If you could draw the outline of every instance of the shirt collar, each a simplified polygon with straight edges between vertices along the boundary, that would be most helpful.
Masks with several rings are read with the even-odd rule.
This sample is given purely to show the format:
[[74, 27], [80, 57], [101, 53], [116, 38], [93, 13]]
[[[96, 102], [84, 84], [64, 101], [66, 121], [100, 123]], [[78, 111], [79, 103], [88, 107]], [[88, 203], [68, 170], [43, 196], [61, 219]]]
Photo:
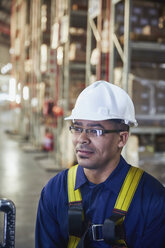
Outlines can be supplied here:
[[79, 165], [77, 169], [77, 172], [75, 186], [75, 190], [79, 188], [84, 184], [89, 181], [88, 180], [86, 177], [82, 166]]
[[[99, 184], [102, 185], [106, 188], [111, 189], [114, 193], [118, 193], [124, 180], [127, 173], [130, 167], [126, 162], [122, 156], [121, 155], [119, 163], [117, 166], [107, 179], [103, 183]], [[75, 187], [75, 190], [79, 188], [84, 184], [88, 182], [88, 180], [85, 175], [84, 173], [83, 166], [82, 168], [79, 164], [77, 171]]]

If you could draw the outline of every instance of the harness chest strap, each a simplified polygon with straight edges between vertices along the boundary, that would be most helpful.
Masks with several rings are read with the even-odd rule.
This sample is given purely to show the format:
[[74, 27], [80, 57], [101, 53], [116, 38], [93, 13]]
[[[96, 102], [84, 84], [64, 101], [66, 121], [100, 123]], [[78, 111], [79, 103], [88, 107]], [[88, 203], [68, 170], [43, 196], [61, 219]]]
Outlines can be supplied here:
[[[123, 218], [122, 222], [123, 221], [127, 212], [136, 190], [140, 180], [143, 173], [143, 170], [140, 169], [135, 167], [131, 166], [127, 174], [123, 184], [120, 191], [113, 210], [113, 214], [119, 214], [124, 217]], [[82, 200], [81, 193], [79, 189], [74, 190], [75, 188], [76, 177], [78, 165], [74, 165], [76, 166], [71, 167], [68, 172], [68, 195], [69, 207], [73, 207], [74, 206], [80, 208], [82, 207]], [[80, 238], [72, 234], [69, 238], [68, 248], [76, 248], [80, 240]], [[82, 218], [83, 220], [83, 215]]]

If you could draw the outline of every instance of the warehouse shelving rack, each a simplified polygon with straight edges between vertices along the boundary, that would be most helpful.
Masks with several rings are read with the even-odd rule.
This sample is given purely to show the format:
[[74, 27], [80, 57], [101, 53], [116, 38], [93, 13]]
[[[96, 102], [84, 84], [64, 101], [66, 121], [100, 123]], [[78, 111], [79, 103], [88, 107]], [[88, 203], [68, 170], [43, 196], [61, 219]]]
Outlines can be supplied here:
[[[155, 65], [157, 63], [162, 65], [162, 71], [163, 69], [163, 64], [165, 64], [165, 40], [160, 42], [145, 40], [140, 40], [132, 39], [131, 34], [131, 18], [134, 4], [144, 3], [144, 1], [118, 0], [111, 0], [110, 37], [110, 65], [109, 69], [110, 73], [110, 81], [115, 83], [115, 77], [114, 73], [118, 58], [121, 60], [120, 65], [122, 69], [120, 86], [126, 90], [132, 97], [134, 93], [132, 87], [133, 79], [142, 80], [147, 84], [151, 83], [152, 84], [159, 83], [165, 86], [165, 81], [162, 79], [150, 78], [149, 80], [147, 77], [141, 79], [134, 73], [132, 68], [135, 60], [139, 62], [143, 62], [144, 57], [151, 65]], [[155, 93], [152, 87], [149, 94], [150, 99], [149, 108], [149, 114], [137, 114], [136, 117], [139, 123], [140, 123], [139, 127], [131, 129], [132, 134], [139, 136], [144, 135], [149, 135], [153, 136], [153, 142], [154, 142], [156, 135], [165, 135], [165, 111], [161, 113], [156, 113], [155, 108], [154, 95]], [[123, 3], [124, 9], [124, 34], [123, 43], [121, 43], [120, 37], [117, 37], [115, 28], [117, 23], [116, 22], [116, 7], [119, 3]], [[156, 5], [160, 4], [164, 5], [163, 1], [157, 1]], [[153, 1], [151, 0], [149, 1], [145, 1], [147, 5], [149, 2], [153, 3]], [[153, 58], [151, 60], [151, 53], [153, 54]], [[165, 95], [165, 90], [161, 93]], [[152, 71], [152, 67], [150, 70]]]
[[72, 155], [73, 151], [70, 151], [71, 144], [69, 144], [70, 140], [68, 137], [69, 133], [68, 128], [68, 123], [63, 120], [65, 115], [66, 116], [69, 115], [74, 105], [76, 98], [80, 92], [85, 86], [85, 73], [86, 43], [87, 14], [87, 9], [88, 1], [74, 1], [76, 0], [62, 1], [52, 0], [52, 5], [54, 9], [51, 17], [52, 21], [51, 25], [54, 27], [54, 31], [51, 33], [52, 47], [56, 52], [57, 56], [56, 63], [57, 71], [55, 81], [56, 88], [58, 88], [58, 92], [56, 92], [56, 97], [55, 101], [58, 106], [63, 109], [64, 116], [57, 117], [57, 122], [55, 138], [56, 147], [55, 150], [57, 164], [60, 166], [70, 166], [75, 158], [71, 159], [68, 157], [72, 157], [75, 155]]
[[[89, 0], [88, 9], [88, 13], [87, 36], [87, 42], [86, 65], [86, 85], [88, 85], [92, 82], [96, 80], [104, 79], [108, 81], [109, 77], [109, 42], [110, 12], [110, 1], [108, 0], [99, 0], [95, 1], [93, 0]], [[103, 44], [103, 40], [105, 41], [104, 46]], [[94, 57], [94, 59], [90, 58]]]
[[[116, 64], [122, 68], [122, 78], [120, 86], [133, 96], [132, 85], [133, 80], [140, 80], [140, 76], [136, 75], [132, 69], [134, 65], [134, 59], [137, 62], [142, 60], [142, 55], [145, 55], [145, 62], [150, 58], [151, 50], [154, 55], [154, 63], [163, 64], [165, 56], [164, 52], [165, 44], [160, 42], [146, 41], [142, 40], [137, 42], [130, 37], [131, 31], [131, 23], [130, 19], [132, 10], [132, 5], [136, 2], [143, 2], [145, 1], [117, 0], [99, 0], [79, 1], [73, 0], [65, 1], [51, 0], [51, 30], [44, 37], [40, 27], [41, 21], [41, 6], [49, 1], [45, 0], [35, 1], [19, 1], [19, 3], [26, 2], [29, 9], [30, 18], [26, 21], [29, 27], [29, 36], [31, 38], [23, 51], [22, 55], [24, 58], [20, 60], [22, 65], [27, 58], [33, 62], [33, 67], [30, 72], [26, 72], [22, 71], [18, 77], [22, 77], [23, 86], [27, 83], [30, 87], [30, 91], [29, 108], [22, 110], [30, 114], [31, 136], [35, 143], [39, 143], [41, 122], [40, 108], [32, 109], [31, 102], [33, 96], [39, 98], [40, 93], [37, 88], [43, 80], [48, 80], [51, 86], [47, 88], [49, 94], [54, 100], [54, 104], [63, 109], [65, 116], [69, 115], [77, 96], [82, 89], [92, 81], [91, 76], [93, 75], [95, 80], [104, 79], [115, 83], [115, 74]], [[54, 129], [56, 146], [55, 153], [58, 157], [57, 164], [67, 166], [67, 156], [66, 152], [70, 146], [68, 139], [66, 130], [67, 126], [63, 120], [64, 116], [56, 117], [56, 125]], [[51, 75], [44, 75], [39, 72], [40, 62], [40, 48], [47, 36], [51, 36], [51, 44], [54, 38], [57, 40], [55, 46], [48, 47], [48, 50], [53, 51], [54, 64], [55, 70]], [[154, 135], [165, 134], [164, 122], [164, 112], [154, 115], [152, 111], [147, 116], [138, 114], [136, 117], [145, 122], [151, 119], [153, 123], [157, 123], [161, 120], [162, 126], [145, 125], [141, 125], [136, 129], [132, 129], [132, 132], [137, 135], [145, 135], [152, 131]], [[116, 8], [122, 1], [125, 7], [121, 17], [124, 19], [124, 37], [121, 38], [116, 32]], [[91, 65], [91, 57], [95, 47], [97, 50], [97, 64]], [[102, 43], [103, 41], [103, 34], [107, 35], [105, 39], [108, 43], [108, 49], [103, 51]], [[14, 58], [15, 70], [19, 65], [19, 58]], [[156, 78], [149, 78], [153, 85]], [[74, 56], [70, 55], [74, 49]], [[164, 2], [159, 0], [156, 4]], [[60, 143], [63, 136], [63, 144]], [[61, 55], [61, 62], [58, 61]], [[153, 2], [151, 0], [144, 3]], [[37, 131], [33, 130], [37, 126]], [[151, 103], [150, 110], [153, 107]], [[147, 77], [143, 78], [147, 81]], [[78, 33], [78, 30], [83, 32]], [[84, 42], [81, 48], [82, 41]], [[151, 98], [153, 90], [150, 95]]]
[[[15, 110], [15, 119], [17, 119], [17, 125], [13, 126], [13, 129], [19, 133], [24, 137], [29, 135], [29, 129], [26, 127], [28, 126], [26, 120], [25, 122], [26, 116], [30, 114], [29, 113], [28, 102], [24, 101], [23, 94], [23, 88], [27, 85], [28, 79], [29, 78], [24, 65], [28, 55], [28, 46], [25, 47], [26, 39], [28, 35], [28, 30], [27, 25], [29, 12], [28, 5], [29, 1], [16, 1], [16, 0], [12, 2], [11, 21], [11, 60], [13, 68], [12, 69], [12, 76], [15, 80], [16, 82], [16, 90], [17, 98], [19, 95], [20, 99], [20, 103], [18, 104], [17, 105], [16, 101], [12, 103], [13, 110], [19, 108], [19, 111]], [[19, 116], [18, 114], [17, 112], [19, 112]]]

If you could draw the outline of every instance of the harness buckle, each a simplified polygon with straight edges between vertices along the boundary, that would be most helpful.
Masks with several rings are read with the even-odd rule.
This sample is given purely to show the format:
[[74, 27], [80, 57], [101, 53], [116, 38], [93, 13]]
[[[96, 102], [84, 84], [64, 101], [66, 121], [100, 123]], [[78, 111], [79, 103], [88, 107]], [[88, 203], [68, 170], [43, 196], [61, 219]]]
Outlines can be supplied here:
[[94, 241], [103, 241], [105, 240], [101, 237], [103, 237], [102, 232], [102, 230], [103, 224], [94, 224], [91, 226], [92, 230], [92, 236]]

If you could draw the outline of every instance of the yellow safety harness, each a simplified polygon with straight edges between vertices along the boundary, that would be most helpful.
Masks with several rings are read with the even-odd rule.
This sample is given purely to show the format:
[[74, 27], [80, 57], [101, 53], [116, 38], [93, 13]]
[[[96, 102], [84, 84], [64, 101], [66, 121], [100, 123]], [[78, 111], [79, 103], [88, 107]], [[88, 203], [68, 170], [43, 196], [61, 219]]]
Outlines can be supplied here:
[[[127, 247], [125, 240], [121, 239], [115, 240], [113, 239], [115, 234], [116, 226], [120, 226], [123, 222], [131, 202], [140, 180], [143, 173], [141, 169], [131, 166], [126, 176], [123, 184], [120, 191], [113, 210], [113, 214], [110, 219], [106, 219], [104, 223], [103, 228], [104, 238], [105, 242], [112, 244], [116, 242], [120, 245], [120, 243], [123, 247]], [[68, 174], [68, 194], [69, 210], [68, 214], [70, 219], [69, 220], [69, 229], [73, 222], [79, 222], [79, 228], [78, 224], [74, 230], [69, 230], [70, 235], [69, 237], [68, 248], [76, 248], [84, 232], [83, 228], [83, 224], [84, 216], [82, 206], [82, 199], [81, 194], [79, 189], [75, 189], [76, 176], [77, 172], [78, 164], [69, 169]], [[113, 223], [112, 222], [116, 224], [111, 229], [111, 235], [108, 226]], [[77, 217], [74, 219], [75, 216], [79, 216]]]

